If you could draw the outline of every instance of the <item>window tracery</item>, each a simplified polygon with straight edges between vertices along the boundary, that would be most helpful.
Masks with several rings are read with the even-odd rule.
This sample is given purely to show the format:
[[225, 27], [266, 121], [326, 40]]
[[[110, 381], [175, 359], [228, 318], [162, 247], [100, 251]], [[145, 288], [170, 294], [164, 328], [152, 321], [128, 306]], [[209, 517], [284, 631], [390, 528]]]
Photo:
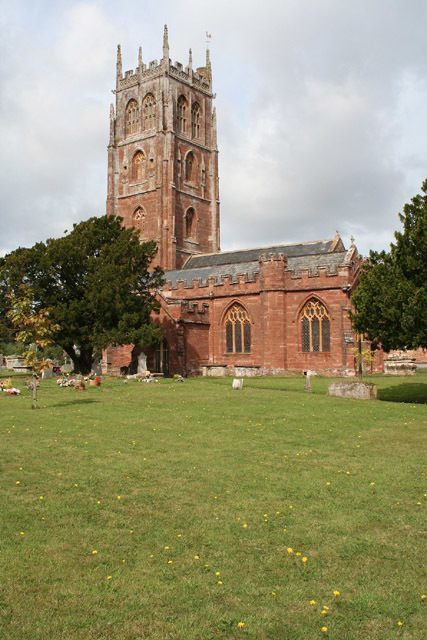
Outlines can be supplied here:
[[142, 105], [143, 129], [144, 131], [155, 128], [156, 124], [156, 104], [154, 96], [150, 93], [145, 96]]
[[191, 110], [191, 120], [192, 138], [196, 138], [196, 139], [200, 137], [200, 107], [198, 103], [194, 103]]
[[135, 99], [131, 99], [128, 103], [126, 108], [125, 115], [125, 134], [130, 135], [138, 132], [139, 126], [139, 107], [137, 102]]
[[185, 97], [181, 95], [178, 100], [177, 107], [178, 133], [186, 133], [187, 129], [187, 101]]
[[226, 315], [224, 320], [226, 353], [250, 353], [251, 347], [251, 324], [249, 316], [246, 310], [240, 305], [236, 303], [231, 306]]
[[326, 308], [319, 300], [312, 298], [304, 307], [301, 313], [300, 319], [301, 325], [301, 339], [303, 352], [330, 352], [330, 317]]
[[132, 159], [131, 172], [131, 178], [133, 182], [141, 182], [145, 179], [146, 165], [146, 161], [145, 154], [141, 151], [137, 151], [134, 155]]
[[142, 207], [138, 207], [135, 211], [132, 218], [132, 225], [140, 234], [144, 231], [145, 219], [145, 213]]

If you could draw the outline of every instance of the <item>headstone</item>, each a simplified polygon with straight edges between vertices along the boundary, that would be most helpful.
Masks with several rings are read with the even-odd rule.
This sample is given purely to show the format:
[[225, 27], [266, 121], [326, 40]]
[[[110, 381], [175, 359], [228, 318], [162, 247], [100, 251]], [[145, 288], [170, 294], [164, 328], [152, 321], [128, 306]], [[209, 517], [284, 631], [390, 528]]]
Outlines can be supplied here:
[[42, 379], [47, 379], [52, 378], [53, 374], [53, 367], [47, 367], [42, 370], [42, 376], [41, 374]]
[[141, 352], [138, 357], [137, 372], [138, 373], [145, 373], [147, 369], [147, 357], [145, 353]]
[[92, 363], [92, 372], [97, 376], [98, 376], [102, 375], [101, 364], [100, 359], [96, 360]]
[[377, 395], [377, 387], [375, 384], [360, 382], [345, 383], [342, 382], [338, 383], [329, 384], [328, 391], [328, 395], [331, 396], [356, 399], [365, 400], [376, 399]]
[[311, 382], [311, 378], [312, 372], [310, 371], [304, 371], [305, 380], [304, 389], [305, 392], [310, 392], [312, 391]]
[[240, 390], [243, 389], [243, 379], [241, 378], [234, 378], [232, 384], [232, 389]]

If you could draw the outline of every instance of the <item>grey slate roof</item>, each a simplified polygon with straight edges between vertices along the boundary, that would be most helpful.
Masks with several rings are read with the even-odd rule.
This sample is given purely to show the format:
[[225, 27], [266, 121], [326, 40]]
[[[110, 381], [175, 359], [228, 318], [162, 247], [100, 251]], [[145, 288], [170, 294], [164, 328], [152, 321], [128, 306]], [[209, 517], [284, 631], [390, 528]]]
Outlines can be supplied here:
[[239, 263], [257, 261], [261, 254], [282, 253], [290, 257], [330, 253], [336, 240], [325, 240], [295, 244], [285, 244], [245, 250], [198, 255], [190, 257], [185, 264], [184, 268], [186, 269]]
[[205, 254], [191, 257], [187, 262], [184, 268], [165, 272], [166, 281], [171, 283], [172, 288], [176, 287], [178, 281], [184, 281], [184, 287], [191, 287], [196, 279], [202, 286], [207, 284], [208, 278], [214, 277], [217, 283], [221, 283], [224, 276], [231, 276], [233, 283], [238, 283], [238, 275], [247, 274], [249, 280], [253, 280], [260, 269], [258, 256], [273, 253], [282, 253], [288, 256], [286, 271], [291, 272], [298, 276], [302, 270], [309, 270], [310, 274], [314, 276], [318, 274], [320, 268], [326, 268], [329, 274], [335, 274], [338, 268], [345, 263], [347, 251], [332, 252], [334, 241], [321, 241], [296, 245], [283, 245], [272, 247], [252, 249], [248, 250], [213, 254]]

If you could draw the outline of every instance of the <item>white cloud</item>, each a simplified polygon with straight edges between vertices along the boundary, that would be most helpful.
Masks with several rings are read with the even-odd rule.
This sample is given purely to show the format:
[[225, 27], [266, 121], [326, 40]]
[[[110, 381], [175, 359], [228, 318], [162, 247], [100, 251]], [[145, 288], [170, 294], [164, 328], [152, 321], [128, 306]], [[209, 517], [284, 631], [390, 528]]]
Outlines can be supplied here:
[[412, 0], [410, 12], [405, 0], [347, 3], [336, 0], [266, 0], [263, 4], [254, 0], [161, 2], [154, 5], [146, 0], [127, 0], [119, 13], [116, 3], [95, 1], [17, 2], [3, 3], [0, 20], [4, 37], [0, 45], [1, 226], [0, 245], [6, 251], [60, 234], [74, 222], [104, 211], [107, 163], [108, 108], [114, 83], [116, 43], [122, 42], [125, 69], [136, 66], [138, 44], [142, 44], [145, 61], [161, 57], [162, 23], [168, 23], [172, 58], [185, 61], [191, 45], [195, 65], [203, 63], [205, 30], [212, 31], [212, 55], [218, 115], [223, 248], [330, 237], [338, 228], [346, 238], [353, 232], [362, 251], [388, 246], [398, 225], [397, 212], [419, 189], [427, 168], [425, 104], [427, 96], [427, 42], [424, 31], [427, 20], [427, 2]]

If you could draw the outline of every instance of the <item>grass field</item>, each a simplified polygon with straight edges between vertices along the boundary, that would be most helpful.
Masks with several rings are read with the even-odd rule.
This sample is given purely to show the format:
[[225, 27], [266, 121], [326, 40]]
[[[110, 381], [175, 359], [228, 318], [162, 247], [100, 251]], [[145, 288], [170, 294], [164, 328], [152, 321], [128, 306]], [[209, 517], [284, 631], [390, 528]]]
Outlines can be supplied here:
[[201, 640], [228, 639], [310, 640], [324, 637], [335, 640], [426, 639], [423, 529], [427, 490], [423, 470], [427, 416], [427, 374], [411, 379], [377, 378], [381, 400], [365, 402], [326, 397], [327, 379], [313, 379], [313, 394], [304, 393], [302, 378], [269, 378], [246, 380], [243, 391], [231, 391], [231, 379], [193, 379], [180, 384], [168, 379], [151, 385], [111, 380], [81, 393], [44, 381], [40, 390], [40, 410], [32, 411], [29, 391], [17, 398], [0, 394], [1, 547], [0, 552], [0, 637], [5, 640]]

